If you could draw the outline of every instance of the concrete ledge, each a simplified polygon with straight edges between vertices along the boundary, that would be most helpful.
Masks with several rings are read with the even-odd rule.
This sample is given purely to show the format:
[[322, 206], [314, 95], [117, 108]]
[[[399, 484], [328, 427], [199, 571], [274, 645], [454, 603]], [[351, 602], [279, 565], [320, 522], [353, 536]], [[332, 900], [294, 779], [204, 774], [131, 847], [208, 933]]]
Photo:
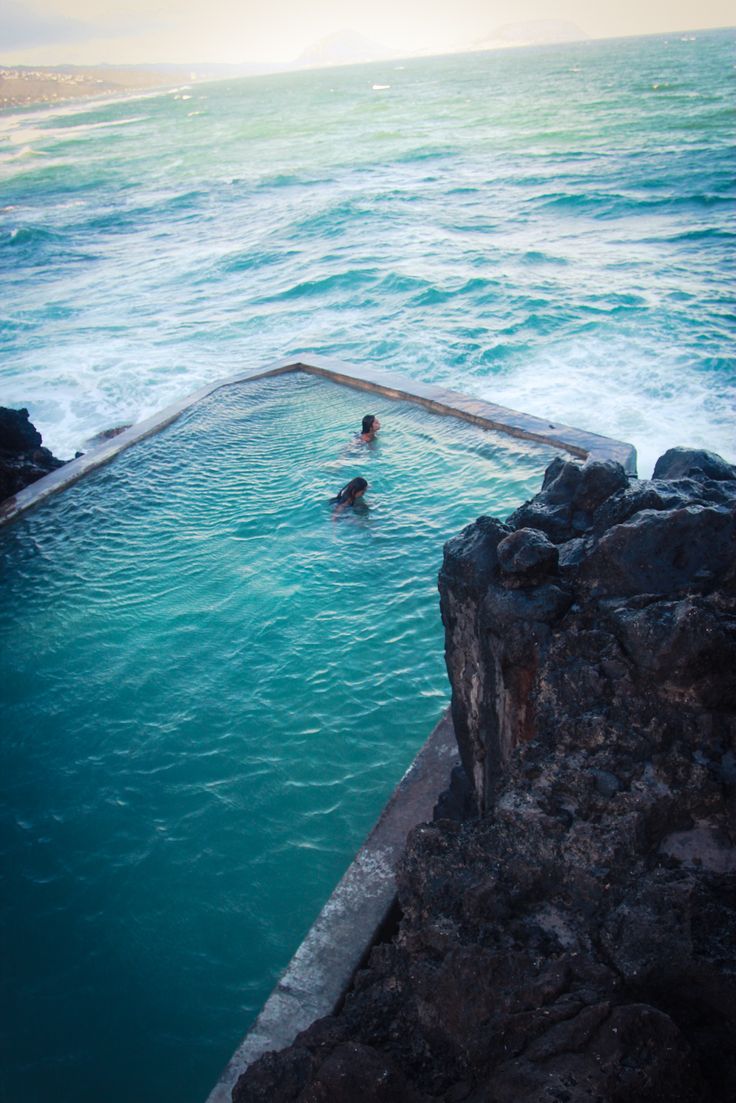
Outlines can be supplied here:
[[158, 432], [176, 420], [183, 412], [221, 388], [296, 371], [321, 376], [339, 384], [421, 405], [437, 413], [458, 418], [482, 427], [563, 450], [579, 458], [613, 459], [621, 463], [629, 474], [636, 474], [636, 451], [629, 444], [563, 425], [559, 425], [513, 410], [469, 397], [442, 387], [409, 379], [400, 375], [317, 356], [281, 361], [216, 382], [197, 391], [49, 474], [0, 504], [0, 525], [10, 521], [55, 493], [68, 487], [85, 475], [109, 462], [124, 450]]
[[632, 445], [565, 425], [551, 422], [435, 385], [409, 379], [400, 375], [348, 364], [326, 358], [312, 356], [298, 364], [301, 370], [364, 390], [381, 393], [389, 397], [419, 404], [437, 413], [458, 418], [488, 429], [565, 450], [580, 458], [615, 459], [631, 474], [636, 473], [636, 452]]
[[427, 740], [389, 800], [377, 822], [292, 959], [254, 1023], [209, 1096], [207, 1103], [230, 1103], [232, 1088], [245, 1069], [267, 1051], [284, 1048], [315, 1020], [335, 1011], [348, 989], [355, 974], [386, 921], [395, 901], [395, 869], [409, 831], [417, 824], [431, 820], [436, 797], [448, 784], [451, 767], [460, 761], [449, 709]]

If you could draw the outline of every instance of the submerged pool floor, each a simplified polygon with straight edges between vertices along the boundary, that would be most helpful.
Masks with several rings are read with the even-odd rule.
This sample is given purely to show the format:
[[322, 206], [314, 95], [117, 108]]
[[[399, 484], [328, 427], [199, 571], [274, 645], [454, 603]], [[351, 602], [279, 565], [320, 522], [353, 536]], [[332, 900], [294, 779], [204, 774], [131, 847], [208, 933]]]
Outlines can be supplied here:
[[[443, 542], [482, 512], [504, 515], [537, 490], [551, 451], [302, 374], [224, 388], [187, 412], [180, 421], [0, 531], [0, 639], [3, 694], [1, 858], [7, 881], [2, 931], [8, 1035], [4, 1098], [32, 1103], [52, 1097], [82, 1103], [200, 1103], [448, 700], [436, 582]], [[367, 510], [334, 519], [327, 499], [355, 474], [368, 478]], [[384, 427], [372, 446], [353, 442], [361, 415], [376, 412]]]

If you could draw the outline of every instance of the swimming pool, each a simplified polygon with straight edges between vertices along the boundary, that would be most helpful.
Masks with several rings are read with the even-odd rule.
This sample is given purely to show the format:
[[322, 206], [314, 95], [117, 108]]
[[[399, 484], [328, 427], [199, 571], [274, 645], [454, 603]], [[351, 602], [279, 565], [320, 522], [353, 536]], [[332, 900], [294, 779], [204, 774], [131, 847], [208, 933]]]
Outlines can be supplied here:
[[[50, 1093], [77, 1101], [201, 1101], [403, 772], [448, 701], [436, 585], [442, 543], [480, 513], [505, 514], [534, 492], [553, 451], [303, 374], [222, 388], [187, 411], [177, 422], [0, 531], [4, 718], [2, 769], [5, 803], [0, 844], [9, 892], [4, 919], [10, 1028], [7, 1098], [41, 1099]], [[333, 520], [328, 498], [357, 473], [369, 479], [368, 510]], [[384, 426], [374, 446], [355, 445], [353, 437], [365, 412], [377, 413]]]

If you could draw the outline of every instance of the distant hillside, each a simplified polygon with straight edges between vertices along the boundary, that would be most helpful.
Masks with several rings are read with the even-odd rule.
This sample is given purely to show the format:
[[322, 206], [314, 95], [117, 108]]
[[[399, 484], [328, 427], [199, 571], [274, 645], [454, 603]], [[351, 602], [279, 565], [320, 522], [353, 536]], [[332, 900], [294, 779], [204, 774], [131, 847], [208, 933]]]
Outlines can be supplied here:
[[85, 66], [32, 67], [28, 66], [7, 67], [1, 66], [0, 71], [0, 109], [92, 97], [107, 96], [136, 91], [146, 91], [184, 78], [183, 71], [176, 76], [136, 67]]
[[506, 46], [541, 45], [585, 40], [589, 37], [576, 23], [564, 20], [540, 20], [505, 24], [498, 27], [488, 35], [474, 43], [475, 49], [488, 49]]
[[355, 31], [343, 30], [326, 36], [306, 48], [293, 63], [293, 67], [316, 67], [357, 63], [383, 59], [392, 56], [393, 51]]
[[163, 88], [200, 81], [228, 79], [274, 71], [277, 67], [254, 64], [233, 65], [205, 63], [192, 65], [168, 64], [145, 64], [126, 66], [103, 65], [95, 66], [18, 66], [14, 67], [0, 66], [0, 109], [51, 103], [83, 98], [118, 95]]

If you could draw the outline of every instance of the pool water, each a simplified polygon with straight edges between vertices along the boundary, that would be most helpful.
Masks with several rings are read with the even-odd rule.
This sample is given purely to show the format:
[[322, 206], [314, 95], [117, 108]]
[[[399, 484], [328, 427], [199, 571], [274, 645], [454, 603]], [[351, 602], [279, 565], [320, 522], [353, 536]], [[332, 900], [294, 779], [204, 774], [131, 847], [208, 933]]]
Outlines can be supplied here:
[[[222, 388], [166, 429], [0, 531], [3, 808], [0, 843], [6, 886], [3, 916], [8, 1021], [3, 1100], [31, 1102], [51, 1097], [82, 1103], [201, 1102], [449, 699], [436, 582], [443, 542], [481, 513], [505, 515], [536, 490], [552, 451], [302, 374]], [[367, 508], [334, 517], [328, 498], [358, 473], [368, 478]], [[377, 413], [384, 427], [372, 446], [353, 439], [365, 412]]]

